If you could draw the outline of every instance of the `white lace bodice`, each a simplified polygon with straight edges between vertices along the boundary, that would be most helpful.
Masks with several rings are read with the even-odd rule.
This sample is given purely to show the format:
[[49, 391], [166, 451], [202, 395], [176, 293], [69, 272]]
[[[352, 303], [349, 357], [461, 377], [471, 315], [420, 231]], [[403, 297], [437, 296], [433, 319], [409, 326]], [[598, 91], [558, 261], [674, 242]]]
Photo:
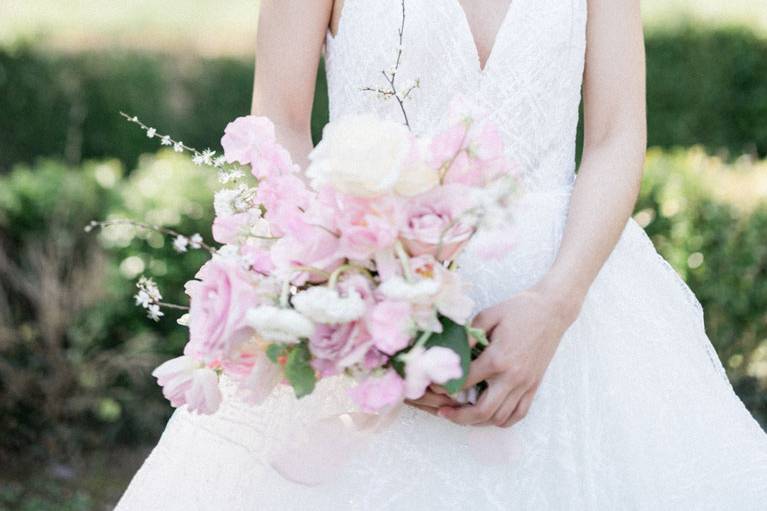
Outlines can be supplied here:
[[[453, 97], [460, 94], [489, 114], [502, 130], [510, 157], [522, 170], [529, 189], [544, 191], [569, 185], [574, 177], [575, 141], [585, 49], [586, 17], [586, 0], [513, 0], [497, 33], [494, 46], [483, 70], [463, 8], [457, 0], [405, 0], [406, 14], [403, 41], [403, 57], [397, 79], [401, 84], [419, 80], [420, 86], [406, 103], [412, 128], [417, 132], [429, 131], [439, 123]], [[347, 114], [373, 111], [388, 118], [401, 120], [401, 114], [394, 100], [383, 100], [374, 94], [361, 91], [365, 86], [380, 87], [386, 84], [381, 72], [393, 65], [399, 41], [398, 30], [402, 20], [401, 0], [345, 0], [337, 36], [328, 33], [326, 41], [326, 61], [331, 119]]]

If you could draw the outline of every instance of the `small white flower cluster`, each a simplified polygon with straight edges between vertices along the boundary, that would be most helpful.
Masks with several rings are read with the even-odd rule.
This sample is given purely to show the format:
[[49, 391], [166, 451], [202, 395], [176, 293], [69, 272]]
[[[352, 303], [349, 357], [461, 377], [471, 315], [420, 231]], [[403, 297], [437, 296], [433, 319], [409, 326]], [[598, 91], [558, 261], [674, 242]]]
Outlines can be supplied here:
[[254, 198], [257, 191], [256, 187], [250, 187], [244, 184], [241, 184], [233, 188], [223, 188], [216, 192], [214, 196], [214, 209], [217, 216], [229, 216], [238, 213], [253, 211]]
[[182, 253], [187, 252], [188, 248], [194, 249], [198, 249], [202, 248], [203, 244], [203, 237], [198, 233], [194, 233], [191, 237], [187, 237], [182, 235], [177, 235], [173, 242], [173, 246], [177, 253]]
[[150, 278], [142, 276], [137, 283], [138, 293], [134, 296], [136, 305], [146, 309], [148, 317], [157, 322], [164, 314], [160, 309], [160, 304], [162, 296], [155, 282]]
[[182, 141], [173, 139], [170, 135], [158, 133], [157, 129], [146, 125], [135, 116], [129, 116], [124, 113], [120, 114], [130, 122], [136, 124], [144, 130], [149, 139], [159, 138], [162, 146], [171, 146], [175, 152], [180, 153], [187, 151], [192, 153], [192, 160], [195, 165], [203, 165], [212, 167], [226, 173], [228, 177], [228, 182], [233, 180], [233, 175], [235, 180], [242, 176], [242, 171], [237, 168], [233, 169], [225, 169], [226, 163], [224, 156], [215, 156], [216, 152], [208, 148], [202, 151], [186, 145]]

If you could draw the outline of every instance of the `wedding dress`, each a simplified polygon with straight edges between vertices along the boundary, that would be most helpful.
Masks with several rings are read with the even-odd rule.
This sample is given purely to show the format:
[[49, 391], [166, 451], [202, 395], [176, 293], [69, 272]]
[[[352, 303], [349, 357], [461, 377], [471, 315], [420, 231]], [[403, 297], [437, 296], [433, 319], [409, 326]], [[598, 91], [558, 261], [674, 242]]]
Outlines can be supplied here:
[[[375, 434], [335, 479], [315, 487], [296, 484], [280, 476], [268, 463], [269, 452], [313, 420], [350, 409], [341, 382], [323, 381], [314, 394], [298, 402], [285, 386], [257, 408], [248, 407], [230, 395], [216, 416], [199, 416], [177, 409], [160, 441], [133, 480], [118, 506], [118, 511], [261, 510], [725, 510], [767, 510], [767, 436], [737, 398], [706, 335], [701, 306], [685, 284], [657, 252], [640, 226], [632, 220], [589, 291], [578, 319], [565, 334], [525, 419], [510, 429], [462, 427], [407, 407], [392, 424]], [[460, 260], [460, 270], [472, 283], [477, 312], [537, 282], [552, 262], [561, 239], [575, 173], [575, 138], [586, 40], [587, 0], [514, 0], [504, 18], [484, 70], [464, 12], [457, 0], [407, 0], [402, 61], [397, 80], [420, 82], [406, 104], [411, 125], [417, 133], [434, 129], [457, 92], [489, 112], [502, 130], [511, 158], [522, 167], [527, 192], [516, 215], [515, 248], [500, 259], [482, 260], [468, 248]], [[331, 118], [368, 111], [401, 121], [399, 106], [360, 89], [383, 85], [381, 71], [393, 64], [402, 14], [400, 0], [346, 0], [338, 34], [325, 39]], [[497, 452], [478, 457], [476, 448], [497, 446]]]

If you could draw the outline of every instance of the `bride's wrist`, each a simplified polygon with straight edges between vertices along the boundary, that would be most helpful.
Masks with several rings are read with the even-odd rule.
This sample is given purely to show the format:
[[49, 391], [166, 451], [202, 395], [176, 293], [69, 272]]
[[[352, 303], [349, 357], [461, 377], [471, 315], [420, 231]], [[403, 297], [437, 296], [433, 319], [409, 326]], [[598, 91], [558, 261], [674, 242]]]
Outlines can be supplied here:
[[567, 324], [574, 322], [580, 312], [588, 290], [587, 286], [568, 276], [559, 274], [555, 269], [551, 270], [534, 287], [537, 292], [556, 310]]

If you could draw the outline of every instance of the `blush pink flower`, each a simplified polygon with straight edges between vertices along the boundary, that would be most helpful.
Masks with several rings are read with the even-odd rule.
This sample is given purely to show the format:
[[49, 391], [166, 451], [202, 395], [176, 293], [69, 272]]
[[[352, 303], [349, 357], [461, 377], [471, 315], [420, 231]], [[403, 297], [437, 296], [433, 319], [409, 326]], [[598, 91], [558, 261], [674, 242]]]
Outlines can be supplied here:
[[371, 309], [366, 317], [366, 325], [371, 335], [376, 348], [385, 354], [392, 355], [405, 348], [409, 344], [411, 337], [411, 330], [413, 325], [411, 307], [409, 303], [402, 301], [392, 301], [386, 300], [377, 304]]
[[232, 215], [221, 216], [215, 217], [212, 227], [212, 234], [215, 241], [222, 244], [227, 244], [236, 243], [247, 227], [249, 222], [249, 213], [236, 213]]
[[441, 167], [457, 156], [460, 152], [465, 150], [467, 142], [467, 126], [465, 122], [457, 122], [439, 133], [433, 138], [429, 148], [431, 165], [437, 168]]
[[251, 271], [264, 275], [269, 275], [274, 270], [275, 266], [271, 258], [270, 250], [249, 244], [240, 246], [240, 254]]
[[238, 387], [238, 395], [242, 400], [251, 405], [257, 405], [263, 402], [280, 382], [282, 378], [282, 373], [279, 366], [273, 363], [262, 353], [256, 360], [248, 374], [240, 380]]
[[510, 171], [510, 166], [505, 156], [502, 136], [495, 124], [487, 120], [475, 121], [469, 117], [462, 117], [434, 138], [430, 146], [430, 162], [433, 167], [441, 170], [444, 183], [457, 183], [469, 186], [484, 186], [491, 181]]
[[257, 188], [256, 199], [266, 210], [265, 219], [269, 221], [271, 230], [278, 236], [287, 235], [298, 237], [304, 236], [311, 227], [309, 220], [309, 216], [304, 213], [311, 203], [313, 196], [299, 177], [289, 174], [269, 178], [262, 181]]
[[314, 333], [309, 339], [309, 348], [313, 356], [319, 359], [318, 364], [329, 373], [333, 374], [362, 361], [373, 342], [362, 321], [353, 321], [348, 323], [337, 325], [317, 324]]
[[474, 227], [467, 213], [472, 206], [471, 193], [464, 186], [453, 184], [436, 188], [411, 200], [406, 206], [404, 226], [401, 234], [405, 247], [412, 256], [429, 255], [443, 261], [452, 259], [474, 233]]
[[157, 380], [163, 391], [163, 395], [170, 401], [172, 406], [177, 407], [186, 405], [189, 411], [204, 414], [213, 414], [218, 408], [222, 400], [222, 395], [218, 383], [218, 377], [214, 370], [206, 367], [201, 363], [188, 356], [184, 355], [167, 361], [156, 368], [152, 374]]
[[238, 162], [245, 165], [251, 165], [254, 175], [258, 178], [294, 171], [293, 166], [288, 152], [276, 142], [276, 135], [274, 125], [268, 118], [250, 115], [238, 118], [228, 124], [221, 142], [224, 152], [225, 160], [230, 163]]
[[367, 199], [344, 197], [339, 200], [337, 223], [337, 228], [340, 233], [340, 254], [354, 260], [364, 260], [370, 258], [375, 252], [393, 245], [397, 238], [402, 220], [401, 202], [393, 196], [386, 196], [375, 199]]
[[241, 343], [249, 338], [251, 333], [245, 319], [246, 311], [260, 303], [258, 291], [252, 281], [253, 276], [243, 269], [237, 260], [218, 256], [207, 262], [199, 271], [193, 280], [186, 283], [186, 291], [190, 298], [189, 326], [190, 332], [190, 340], [187, 346], [191, 355], [204, 360], [222, 359]]
[[275, 242], [271, 249], [271, 258], [275, 266], [275, 271], [287, 278], [292, 278], [292, 282], [297, 285], [302, 285], [308, 282], [320, 282], [327, 279], [323, 274], [296, 270], [296, 267], [310, 267], [327, 273], [331, 272], [343, 262], [343, 258], [339, 256], [339, 241], [337, 237], [323, 229], [315, 227], [307, 231], [305, 236], [300, 238], [294, 237], [284, 237]]
[[415, 274], [424, 279], [432, 279], [438, 283], [438, 289], [431, 299], [438, 312], [459, 324], [465, 324], [473, 310], [474, 304], [473, 300], [469, 297], [467, 287], [457, 272], [450, 271], [440, 264], [431, 256], [421, 256], [411, 259], [411, 266]]
[[399, 375], [393, 370], [389, 370], [382, 376], [372, 376], [367, 378], [349, 391], [349, 395], [353, 402], [359, 406], [361, 410], [367, 413], [376, 413], [395, 405], [402, 401], [404, 393], [405, 383]]
[[419, 399], [431, 383], [443, 384], [453, 379], [461, 377], [463, 373], [459, 356], [453, 351], [444, 347], [434, 347], [427, 349], [420, 347], [415, 347], [405, 356], [405, 397], [409, 399]]

